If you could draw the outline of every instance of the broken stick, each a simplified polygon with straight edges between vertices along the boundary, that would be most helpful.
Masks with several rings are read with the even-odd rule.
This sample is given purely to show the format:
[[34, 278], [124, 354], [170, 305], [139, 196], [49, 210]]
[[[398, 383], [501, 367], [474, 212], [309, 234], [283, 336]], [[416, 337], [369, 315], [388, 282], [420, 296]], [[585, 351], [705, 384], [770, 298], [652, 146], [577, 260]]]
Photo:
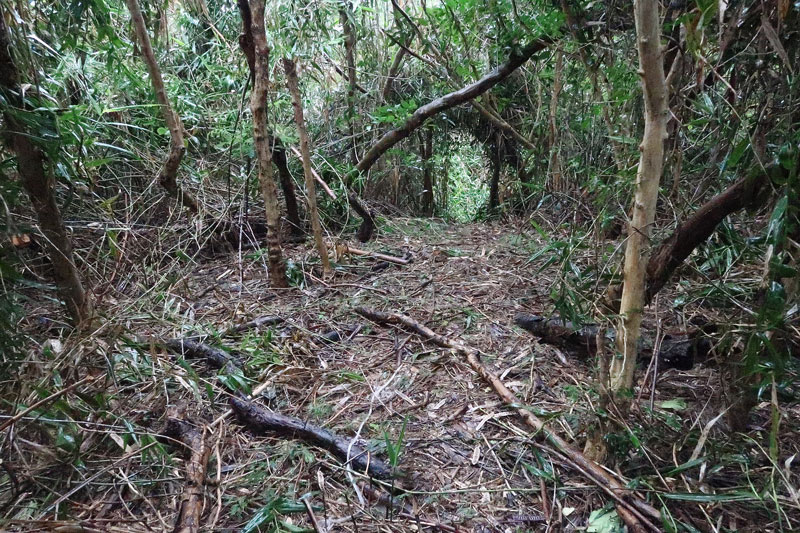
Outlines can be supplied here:
[[184, 419], [183, 408], [179, 407], [173, 407], [168, 411], [165, 431], [166, 435], [182, 443], [189, 452], [189, 457], [186, 463], [185, 480], [185, 485], [180, 504], [178, 518], [174, 529], [174, 533], [196, 533], [200, 531], [200, 519], [203, 507], [204, 486], [207, 464], [211, 451], [201, 431]]
[[407, 259], [375, 252], [355, 248], [344, 243], [341, 243], [336, 246], [337, 255], [341, 256], [347, 254], [372, 257], [378, 259], [388, 262], [400, 265], [406, 265], [410, 263], [410, 259]]
[[661, 531], [649, 519], [660, 520], [660, 512], [628, 489], [604, 469], [547, 427], [543, 421], [524, 408], [516, 397], [504, 384], [497, 375], [491, 372], [480, 360], [480, 351], [464, 344], [460, 341], [442, 336], [407, 316], [397, 313], [388, 313], [359, 307], [354, 309], [356, 313], [379, 324], [388, 325], [398, 325], [427, 339], [439, 346], [450, 349], [464, 356], [472, 369], [493, 388], [505, 403], [514, 409], [526, 424], [535, 430], [534, 437], [545, 440], [554, 447], [556, 452], [562, 454], [573, 469], [594, 483], [615, 501], [618, 513], [632, 531]]
[[300, 439], [318, 446], [330, 452], [342, 460], [348, 462], [354, 470], [366, 473], [371, 477], [379, 479], [386, 479], [392, 477], [391, 469], [380, 460], [372, 456], [370, 452], [354, 445], [350, 446], [350, 440], [336, 435], [326, 429], [300, 419], [268, 411], [254, 403], [240, 398], [230, 397], [230, 404], [233, 411], [241, 423], [255, 433], [275, 432], [280, 435]]

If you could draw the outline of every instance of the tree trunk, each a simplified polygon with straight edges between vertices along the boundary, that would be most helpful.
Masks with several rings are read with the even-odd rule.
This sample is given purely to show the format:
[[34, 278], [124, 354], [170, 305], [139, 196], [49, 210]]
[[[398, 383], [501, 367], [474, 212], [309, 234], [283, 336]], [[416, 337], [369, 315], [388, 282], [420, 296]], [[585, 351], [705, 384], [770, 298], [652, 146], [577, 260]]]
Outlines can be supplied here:
[[347, 119], [351, 145], [350, 158], [352, 166], [357, 165], [358, 161], [357, 146], [355, 130], [356, 110], [355, 102], [357, 81], [356, 73], [355, 58], [356, 35], [352, 22], [352, 7], [349, 1], [345, 1], [339, 9], [340, 18], [343, 29], [346, 61], [346, 71], [348, 84], [347, 95]]
[[170, 134], [170, 151], [163, 167], [158, 176], [159, 182], [169, 195], [176, 199], [183, 206], [187, 208], [194, 214], [200, 210], [196, 199], [179, 185], [176, 179], [178, 170], [185, 151], [183, 136], [183, 127], [179, 116], [172, 110], [155, 56], [141, 11], [138, 0], [126, 0], [143, 59], [146, 64], [152, 84]]
[[499, 132], [495, 132], [495, 140], [494, 145], [492, 148], [492, 176], [490, 184], [489, 205], [490, 212], [494, 212], [499, 206], [499, 185], [501, 170], [501, 150], [502, 134]]
[[424, 208], [426, 217], [432, 217], [435, 209], [434, 190], [434, 186], [431, 166], [432, 148], [433, 130], [429, 129], [423, 133], [420, 145], [423, 166]]
[[[556, 317], [548, 318], [526, 313], [518, 313], [514, 319], [514, 323], [539, 338], [542, 343], [553, 345], [580, 359], [587, 360], [598, 354], [598, 339], [615, 342], [615, 331], [602, 329], [596, 324], [587, 324], [577, 328], [573, 323]], [[668, 333], [659, 338], [641, 336], [638, 343], [638, 360], [650, 360], [656, 347], [660, 368], [676, 368], [684, 370], [690, 369], [698, 362], [704, 361], [711, 351], [712, 343], [703, 330], [712, 329], [707, 325], [703, 328], [691, 328], [684, 332]]]
[[[84, 288], [74, 261], [73, 249], [54, 195], [55, 180], [51, 172], [45, 167], [45, 153], [31, 141], [34, 135], [27, 133], [24, 124], [15, 119], [13, 113], [5, 113], [3, 117], [7, 128], [11, 132], [11, 147], [16, 155], [19, 175], [36, 213], [40, 228], [44, 236], [44, 246], [53, 265], [53, 272], [59, 295], [64, 301], [74, 323], [78, 326], [86, 323], [91, 315], [91, 301]], [[11, 55], [11, 46], [4, 9], [0, 7], [0, 92], [9, 106], [23, 109], [24, 104], [20, 97], [21, 91], [18, 71]]]
[[254, 139], [258, 161], [258, 172], [260, 185], [265, 204], [266, 217], [268, 232], [267, 238], [270, 281], [271, 286], [280, 288], [288, 287], [285, 264], [282, 257], [280, 234], [280, 212], [277, 197], [277, 192], [273, 174], [271, 149], [268, 134], [267, 105], [269, 85], [269, 59], [270, 49], [267, 43], [264, 18], [265, 0], [250, 0], [252, 20], [251, 29], [255, 53], [255, 73], [250, 105], [253, 117]]
[[668, 113], [666, 84], [663, 68], [659, 10], [658, 0], [634, 0], [634, 7], [640, 68], [644, 93], [645, 115], [645, 130], [640, 149], [641, 154], [634, 194], [633, 212], [628, 233], [624, 267], [624, 282], [620, 310], [621, 317], [616, 337], [618, 353], [612, 359], [609, 370], [610, 390], [617, 392], [632, 388], [643, 308], [645, 301], [645, 280], [647, 260], [650, 254], [648, 241], [654, 219], [657, 198], [662, 171]]
[[391, 97], [394, 90], [394, 81], [401, 67], [403, 59], [406, 54], [406, 48], [400, 47], [395, 56], [392, 64], [389, 69], [385, 83], [382, 92], [382, 98], [384, 103], [387, 103]]
[[559, 48], [556, 52], [556, 59], [553, 85], [549, 109], [549, 124], [550, 128], [549, 143], [549, 171], [551, 182], [550, 190], [563, 193], [564, 189], [563, 179], [558, 151], [559, 131], [559, 127], [557, 123], [557, 116], [558, 100], [562, 87], [563, 57], [563, 53]]
[[286, 218], [291, 226], [291, 233], [295, 236], [299, 237], [305, 234], [303, 225], [299, 210], [293, 179], [289, 170], [285, 147], [274, 137], [270, 139], [272, 148], [272, 157], [278, 170], [278, 174], [281, 187], [283, 191], [286, 205]]
[[291, 96], [295, 120], [299, 136], [302, 162], [303, 167], [308, 205], [308, 212], [316, 245], [322, 264], [325, 275], [329, 275], [332, 271], [326, 246], [323, 240], [316, 200], [316, 189], [311, 167], [311, 160], [308, 135], [305, 126], [299, 84], [294, 60], [283, 58], [283, 65], [287, 80], [288, 88]]

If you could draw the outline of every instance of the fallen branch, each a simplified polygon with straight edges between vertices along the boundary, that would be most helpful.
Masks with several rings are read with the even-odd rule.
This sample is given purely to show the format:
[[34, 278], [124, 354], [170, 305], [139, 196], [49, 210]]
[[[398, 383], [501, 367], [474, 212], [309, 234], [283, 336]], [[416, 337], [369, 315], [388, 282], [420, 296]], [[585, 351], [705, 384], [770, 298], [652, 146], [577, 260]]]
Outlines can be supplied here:
[[645, 501], [634, 494], [598, 464], [591, 460], [547, 427], [543, 421], [524, 408], [515, 396], [496, 375], [487, 369], [480, 360], [480, 352], [476, 349], [468, 346], [455, 339], [451, 339], [438, 334], [407, 316], [397, 313], [386, 313], [360, 307], [353, 309], [356, 313], [377, 323], [399, 325], [426, 338], [441, 347], [452, 349], [465, 357], [468, 363], [477, 374], [492, 387], [506, 404], [515, 409], [524, 422], [534, 430], [534, 437], [546, 441], [555, 447], [556, 451], [564, 456], [575, 470], [594, 483], [616, 501], [618, 513], [625, 521], [632, 531], [661, 531], [649, 519], [660, 520], [660, 513]]
[[253, 329], [259, 329], [262, 327], [276, 325], [285, 321], [283, 317], [269, 315], [256, 318], [247, 322], [230, 327], [222, 335], [225, 337], [233, 336]]
[[386, 479], [391, 477], [391, 470], [385, 463], [372, 456], [370, 452], [354, 445], [350, 446], [350, 440], [340, 437], [321, 427], [297, 418], [271, 412], [249, 401], [231, 396], [230, 404], [233, 411], [241, 423], [254, 433], [274, 432], [279, 435], [302, 440], [318, 446], [330, 452], [340, 459], [349, 463], [353, 469], [366, 473], [373, 478]]
[[355, 248], [343, 243], [341, 243], [336, 246], [337, 255], [341, 256], [348, 254], [359, 256], [363, 256], [372, 257], [384, 261], [400, 265], [406, 265], [410, 263], [410, 260], [406, 259], [370, 251]]
[[212, 367], [220, 369], [224, 368], [229, 371], [241, 367], [241, 362], [224, 350], [208, 345], [198, 341], [187, 339], [174, 339], [168, 340], [163, 343], [172, 353], [182, 356], [187, 359], [205, 359]]
[[[518, 313], [514, 319], [516, 325], [540, 338], [541, 342], [559, 347], [580, 358], [586, 359], [597, 354], [597, 338], [599, 327], [595, 324], [589, 324], [577, 329], [571, 322], [556, 318], [549, 319], [536, 315], [525, 313]], [[666, 368], [691, 369], [696, 361], [705, 359], [711, 348], [711, 343], [700, 330], [694, 329], [682, 334], [667, 334], [660, 341], [658, 348], [659, 364]], [[654, 348], [654, 339], [642, 337], [638, 345], [638, 355], [640, 359], [648, 359], [652, 356]], [[609, 329], [604, 332], [605, 337], [611, 345], [615, 339], [615, 330]]]
[[206, 468], [211, 450], [206, 442], [202, 432], [185, 420], [181, 408], [173, 407], [168, 411], [165, 431], [166, 435], [182, 443], [189, 452], [189, 457], [186, 463], [185, 480], [185, 485], [180, 504], [178, 517], [173, 533], [197, 533], [200, 529], [200, 519], [203, 507], [203, 490], [206, 474]]

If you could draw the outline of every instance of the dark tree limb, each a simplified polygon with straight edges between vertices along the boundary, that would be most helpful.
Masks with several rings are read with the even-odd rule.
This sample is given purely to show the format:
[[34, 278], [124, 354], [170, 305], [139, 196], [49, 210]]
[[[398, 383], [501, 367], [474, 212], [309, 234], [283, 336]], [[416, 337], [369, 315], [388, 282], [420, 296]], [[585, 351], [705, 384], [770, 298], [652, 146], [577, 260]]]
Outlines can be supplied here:
[[407, 316], [397, 313], [387, 313], [360, 307], [353, 310], [354, 312], [377, 323], [385, 325], [397, 325], [407, 330], [418, 334], [439, 346], [453, 350], [466, 358], [469, 365], [481, 378], [489, 384], [507, 405], [515, 409], [520, 417], [534, 432], [532, 437], [546, 441], [566, 458], [566, 462], [579, 473], [597, 485], [616, 502], [619, 514], [633, 531], [660, 531], [650, 520], [660, 520], [660, 515], [658, 511], [627, 488], [598, 464], [591, 460], [547, 427], [544, 422], [529, 410], [521, 407], [521, 403], [499, 378], [482, 363], [480, 351], [464, 344], [460, 341], [442, 336]]
[[288, 165], [285, 148], [277, 138], [273, 137], [269, 140], [272, 147], [272, 158], [278, 170], [279, 181], [284, 194], [284, 198], [286, 206], [286, 218], [290, 225], [292, 235], [299, 237], [304, 235], [305, 233], [299, 210], [294, 184]]
[[[645, 294], [645, 305], [649, 304], [655, 296], [665, 285], [676, 271], [696, 248], [705, 242], [727, 216], [744, 208], [754, 209], [764, 204], [768, 198], [769, 186], [780, 181], [788, 173], [781, 165], [773, 164], [763, 169], [759, 167], [704, 204], [691, 216], [677, 227], [674, 232], [653, 251], [647, 265], [647, 284]], [[606, 305], [613, 310], [618, 311], [622, 284], [610, 287], [606, 296]]]
[[233, 370], [241, 367], [241, 361], [222, 349], [211, 346], [195, 340], [187, 339], [174, 339], [163, 342], [164, 346], [171, 352], [177, 355], [180, 355], [187, 359], [205, 359], [210, 366], [219, 369]]
[[297, 418], [271, 412], [247, 400], [231, 397], [230, 404], [239, 421], [251, 431], [260, 434], [268, 432], [273, 432], [285, 437], [296, 438], [323, 448], [342, 460], [347, 461], [354, 470], [366, 473], [370, 476], [379, 479], [386, 479], [392, 476], [391, 468], [375, 457], [368, 451], [354, 445], [350, 447], [350, 440], [336, 435], [321, 427]]
[[535, 54], [545, 49], [554, 42], [554, 38], [545, 37], [538, 39], [521, 50], [512, 52], [508, 60], [480, 79], [456, 91], [450, 93], [419, 107], [405, 123], [383, 135], [368, 151], [358, 163], [355, 170], [359, 173], [365, 173], [390, 148], [408, 136], [428, 119], [436, 114], [471, 100], [487, 91], [505, 79]]
[[[513, 51], [508, 60], [480, 79], [460, 89], [432, 101], [418, 108], [404, 124], [386, 133], [375, 143], [370, 148], [358, 163], [350, 175], [351, 178], [368, 171], [383, 154], [418, 128], [429, 118], [448, 109], [470, 101], [500, 83], [535, 54], [547, 48], [555, 40], [550, 37], [542, 37], [520, 50]], [[351, 193], [347, 198], [351, 206], [363, 220], [356, 237], [362, 242], [367, 242], [372, 236], [375, 226], [374, 215], [363, 205], [355, 194]]]
[[265, 326], [277, 325], [284, 322], [284, 318], [278, 316], [266, 315], [229, 328], [222, 335], [226, 337], [236, 335], [252, 329], [258, 329]]
[[165, 431], [166, 435], [182, 443], [189, 454], [186, 464], [185, 479], [185, 485], [180, 504], [178, 517], [173, 532], [178, 533], [196, 533], [200, 531], [200, 519], [203, 507], [204, 487], [207, 465], [211, 451], [201, 431], [184, 419], [183, 409], [179, 407], [173, 407], [168, 411]]

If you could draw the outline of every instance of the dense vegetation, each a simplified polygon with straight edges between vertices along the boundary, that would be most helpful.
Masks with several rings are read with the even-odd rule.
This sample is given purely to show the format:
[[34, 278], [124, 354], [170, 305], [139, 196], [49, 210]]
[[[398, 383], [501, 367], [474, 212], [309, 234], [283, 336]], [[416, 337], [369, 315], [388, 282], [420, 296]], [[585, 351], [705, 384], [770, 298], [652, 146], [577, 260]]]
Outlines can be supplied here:
[[800, 4], [789, 0], [727, 1], [353, 0], [0, 0], [0, 193], [4, 238], [0, 253], [0, 403], [0, 527], [5, 530], [480, 531], [568, 530], [611, 531], [792, 531], [800, 528], [800, 479], [797, 474], [800, 348], [797, 283], [800, 240]]

